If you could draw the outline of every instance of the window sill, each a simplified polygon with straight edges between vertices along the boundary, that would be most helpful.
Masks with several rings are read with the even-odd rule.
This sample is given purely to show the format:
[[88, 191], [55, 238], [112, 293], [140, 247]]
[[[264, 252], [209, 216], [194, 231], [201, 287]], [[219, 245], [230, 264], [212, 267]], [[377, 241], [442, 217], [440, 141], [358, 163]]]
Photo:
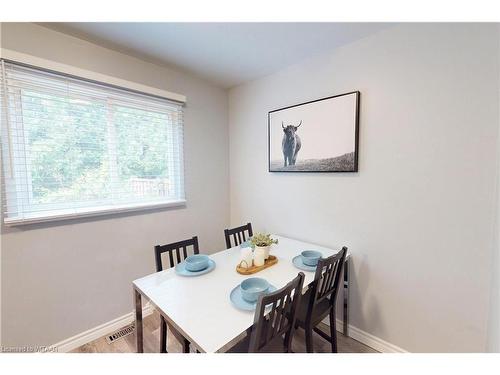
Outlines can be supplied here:
[[95, 207], [73, 209], [49, 211], [41, 213], [35, 213], [19, 217], [5, 218], [4, 221], [5, 225], [10, 226], [14, 226], [31, 224], [47, 222], [69, 220], [73, 219], [90, 217], [120, 213], [139, 211], [162, 208], [185, 206], [187, 200], [181, 199], [183, 200], [175, 200], [134, 204], [114, 205]]

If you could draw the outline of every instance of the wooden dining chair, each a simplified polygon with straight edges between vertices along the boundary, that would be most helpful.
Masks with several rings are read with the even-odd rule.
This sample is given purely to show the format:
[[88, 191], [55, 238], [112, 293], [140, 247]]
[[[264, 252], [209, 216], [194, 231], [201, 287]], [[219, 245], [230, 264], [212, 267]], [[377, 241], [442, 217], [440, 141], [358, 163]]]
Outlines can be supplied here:
[[[167, 268], [175, 267], [175, 265], [183, 261], [188, 255], [190, 251], [188, 251], [192, 246], [192, 254], [199, 254], [199, 248], [197, 235], [190, 239], [169, 244], [163, 245], [158, 245], [154, 246], [155, 254], [156, 271], [159, 272], [163, 270], [162, 254], [167, 253], [169, 263]], [[160, 352], [167, 353], [167, 322], [161, 315], [160, 336]], [[171, 326], [170, 329], [173, 334], [182, 344], [184, 353], [189, 353], [190, 342]]]
[[295, 328], [295, 318], [302, 294], [304, 278], [304, 273], [300, 272], [296, 278], [295, 278], [282, 288], [276, 291], [260, 297], [257, 303], [254, 319], [254, 323], [246, 337], [228, 351], [232, 353], [286, 353], [291, 352], [291, 346], [293, 335]]
[[[248, 239], [253, 236], [252, 226], [250, 222], [245, 225], [241, 226], [230, 229], [225, 229], [224, 231], [226, 244], [226, 248], [228, 249], [234, 246], [237, 246], [244, 242]], [[231, 244], [231, 237], [233, 237], [234, 245]]]
[[[303, 295], [298, 309], [296, 321], [296, 326], [303, 328], [305, 330], [306, 344], [306, 349], [308, 353], [313, 353], [313, 330], [325, 339], [331, 343], [332, 353], [337, 353], [336, 310], [336, 302], [338, 291], [341, 286], [341, 277], [347, 252], [347, 248], [343, 247], [341, 251], [334, 255], [324, 259], [322, 257], [318, 262], [314, 280], [307, 292]], [[329, 314], [330, 330], [330, 337], [316, 326]]]

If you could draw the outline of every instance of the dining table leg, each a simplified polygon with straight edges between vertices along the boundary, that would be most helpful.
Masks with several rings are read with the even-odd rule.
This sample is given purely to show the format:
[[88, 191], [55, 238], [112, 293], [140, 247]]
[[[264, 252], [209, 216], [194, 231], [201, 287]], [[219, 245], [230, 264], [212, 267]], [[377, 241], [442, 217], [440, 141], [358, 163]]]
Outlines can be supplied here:
[[343, 292], [343, 334], [348, 337], [349, 315], [349, 286], [350, 282], [349, 277], [349, 258], [345, 259], [343, 274], [344, 285]]
[[136, 320], [135, 324], [136, 330], [136, 339], [137, 353], [143, 353], [143, 331], [142, 310], [142, 306], [141, 295], [134, 287], [135, 310]]

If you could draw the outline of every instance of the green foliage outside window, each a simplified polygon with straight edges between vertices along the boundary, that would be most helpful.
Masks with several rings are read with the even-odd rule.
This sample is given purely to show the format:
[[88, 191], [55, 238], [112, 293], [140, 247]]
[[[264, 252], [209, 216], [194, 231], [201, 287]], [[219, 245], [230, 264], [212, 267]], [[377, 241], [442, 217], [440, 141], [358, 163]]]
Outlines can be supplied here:
[[159, 180], [168, 178], [168, 138], [166, 122], [168, 115], [101, 101], [61, 97], [34, 92], [22, 91], [22, 114], [28, 164], [28, 170], [30, 174], [33, 203], [62, 203], [68, 201], [104, 201], [110, 198], [112, 194], [125, 198], [134, 194], [131, 183], [135, 179], [146, 179]]

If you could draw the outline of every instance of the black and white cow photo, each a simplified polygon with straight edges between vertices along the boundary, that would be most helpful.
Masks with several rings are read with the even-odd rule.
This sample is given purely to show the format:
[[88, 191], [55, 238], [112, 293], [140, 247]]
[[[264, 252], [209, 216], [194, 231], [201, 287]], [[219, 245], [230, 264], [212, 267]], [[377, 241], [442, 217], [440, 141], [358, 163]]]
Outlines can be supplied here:
[[359, 113], [359, 92], [352, 92], [271, 111], [268, 116], [269, 128], [269, 172], [357, 172], [358, 119]]

